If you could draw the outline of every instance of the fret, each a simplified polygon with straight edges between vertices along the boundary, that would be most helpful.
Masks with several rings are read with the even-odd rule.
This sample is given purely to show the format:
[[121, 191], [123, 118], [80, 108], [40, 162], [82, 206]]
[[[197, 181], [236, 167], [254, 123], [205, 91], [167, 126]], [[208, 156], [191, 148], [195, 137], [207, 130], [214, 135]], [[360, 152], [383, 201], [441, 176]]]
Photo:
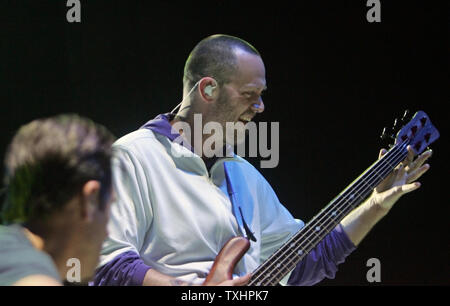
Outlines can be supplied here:
[[387, 158], [383, 158], [382, 161], [384, 161], [390, 168], [394, 169], [396, 165], [392, 165], [391, 163], [387, 161]]
[[[288, 260], [288, 262], [283, 265], [279, 263], [276, 264], [273, 269], [274, 271], [271, 273], [266, 273], [266, 274], [263, 279], [264, 279], [263, 282], [266, 283], [268, 282], [269, 284], [276, 285], [286, 275], [295, 268], [296, 264], [291, 262], [293, 261], [286, 257], [285, 261]], [[279, 269], [280, 265], [283, 268]]]
[[267, 282], [271, 285], [275, 285], [279, 283], [284, 277], [286, 275], [294, 268], [295, 268], [295, 265], [289, 269], [285, 272], [281, 273], [277, 271], [277, 273], [270, 274], [265, 277], [266, 281]]
[[349, 198], [350, 198], [351, 201], [354, 201], [355, 195], [355, 193], [357, 197], [362, 201], [366, 198], [362, 196], [359, 192], [353, 191], [352, 192]]
[[382, 176], [375, 170], [372, 170], [373, 174], [374, 174], [378, 177], [379, 181], [380, 182], [386, 178]]
[[348, 200], [353, 201], [354, 197], [354, 195], [353, 193], [349, 194], [348, 199]]
[[275, 269], [278, 269], [276, 270], [282, 272], [282, 274], [287, 273], [285, 274], [289, 273], [290, 270], [289, 269], [286, 265], [286, 264], [279, 262], [275, 265]]
[[320, 234], [318, 232], [315, 228], [312, 228], [309, 233], [310, 238], [311, 236], [315, 236], [314, 237], [317, 241], [317, 238], [320, 238]]
[[361, 183], [365, 185], [369, 190], [373, 190], [376, 186], [372, 186], [363, 179], [359, 180], [361, 181]]

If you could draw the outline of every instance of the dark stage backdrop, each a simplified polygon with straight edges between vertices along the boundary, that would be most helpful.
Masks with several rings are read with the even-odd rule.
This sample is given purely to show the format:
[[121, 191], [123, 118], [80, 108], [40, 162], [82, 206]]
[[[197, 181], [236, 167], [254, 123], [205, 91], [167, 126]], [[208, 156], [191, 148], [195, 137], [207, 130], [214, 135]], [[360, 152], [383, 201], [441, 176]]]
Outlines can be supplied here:
[[[81, 1], [81, 23], [68, 23], [66, 19], [66, 0], [56, 1], [1, 1], [1, 55], [0, 86], [1, 116], [0, 153], [3, 160], [6, 146], [19, 126], [39, 117], [70, 112], [81, 114], [105, 125], [119, 137], [134, 130], [159, 113], [170, 111], [181, 99], [183, 65], [189, 53], [197, 42], [208, 35], [222, 33], [238, 36], [252, 43], [261, 53], [266, 64], [268, 91], [263, 98], [267, 109], [256, 121], [280, 121], [280, 162], [277, 168], [260, 170], [276, 191], [282, 203], [297, 217], [307, 221], [375, 160], [382, 145], [379, 136], [383, 126], [391, 126], [395, 117], [400, 117], [404, 109], [426, 111], [442, 134], [435, 146], [430, 171], [420, 180], [423, 184], [419, 190], [402, 198], [387, 217], [380, 222], [352, 255], [340, 267], [335, 279], [322, 281], [321, 285], [369, 285], [366, 279], [368, 258], [378, 258], [381, 263], [381, 285], [408, 284], [450, 285], [449, 252], [448, 139], [448, 5], [427, 1], [382, 1], [380, 23], [368, 23], [366, 1], [309, 1], [307, 5], [276, 1], [265, 2], [221, 1], [195, 2], [117, 1]], [[253, 157], [251, 162], [259, 168], [259, 160]]]

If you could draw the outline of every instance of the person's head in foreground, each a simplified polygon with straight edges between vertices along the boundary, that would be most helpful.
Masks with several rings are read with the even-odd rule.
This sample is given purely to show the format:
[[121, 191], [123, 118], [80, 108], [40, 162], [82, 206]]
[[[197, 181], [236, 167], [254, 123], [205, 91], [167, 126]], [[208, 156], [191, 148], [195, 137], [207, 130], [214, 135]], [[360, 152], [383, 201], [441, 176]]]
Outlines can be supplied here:
[[5, 171], [4, 182], [6, 186], [5, 197], [1, 210], [0, 243], [0, 285], [57, 285], [67, 281], [85, 283], [92, 277], [97, 264], [101, 245], [107, 234], [106, 226], [109, 216], [109, 208], [112, 198], [110, 161], [111, 155], [111, 146], [115, 138], [106, 128], [88, 119], [73, 115], [60, 115], [49, 118], [35, 120], [21, 127], [13, 138], [5, 154]]

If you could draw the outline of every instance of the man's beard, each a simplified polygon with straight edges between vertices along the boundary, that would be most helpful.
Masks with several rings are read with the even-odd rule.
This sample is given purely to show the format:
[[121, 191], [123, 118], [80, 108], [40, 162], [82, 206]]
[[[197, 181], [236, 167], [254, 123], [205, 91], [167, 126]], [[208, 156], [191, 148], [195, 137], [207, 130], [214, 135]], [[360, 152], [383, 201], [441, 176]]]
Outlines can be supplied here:
[[226, 93], [222, 93], [218, 98], [217, 102], [217, 106], [214, 111], [223, 129], [223, 143], [224, 145], [228, 144], [232, 146], [235, 146], [245, 141], [245, 138], [248, 133], [248, 131], [244, 129], [244, 125], [241, 121], [236, 121], [234, 108], [229, 102], [229, 98]]

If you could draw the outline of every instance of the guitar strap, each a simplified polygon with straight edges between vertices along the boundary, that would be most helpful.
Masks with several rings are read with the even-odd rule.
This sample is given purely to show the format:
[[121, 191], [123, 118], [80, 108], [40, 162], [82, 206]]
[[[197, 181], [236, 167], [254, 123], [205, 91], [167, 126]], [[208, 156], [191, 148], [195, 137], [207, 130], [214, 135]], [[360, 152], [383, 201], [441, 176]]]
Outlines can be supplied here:
[[225, 163], [222, 165], [224, 166], [224, 170], [227, 187], [228, 194], [232, 205], [234, 214], [239, 224], [239, 221], [237, 217], [236, 207], [239, 211], [239, 213], [241, 217], [241, 222], [246, 234], [247, 239], [256, 242], [257, 240], [253, 233], [247, 224], [243, 215], [241, 207], [237, 202], [234, 195], [235, 193], [232, 186]]

